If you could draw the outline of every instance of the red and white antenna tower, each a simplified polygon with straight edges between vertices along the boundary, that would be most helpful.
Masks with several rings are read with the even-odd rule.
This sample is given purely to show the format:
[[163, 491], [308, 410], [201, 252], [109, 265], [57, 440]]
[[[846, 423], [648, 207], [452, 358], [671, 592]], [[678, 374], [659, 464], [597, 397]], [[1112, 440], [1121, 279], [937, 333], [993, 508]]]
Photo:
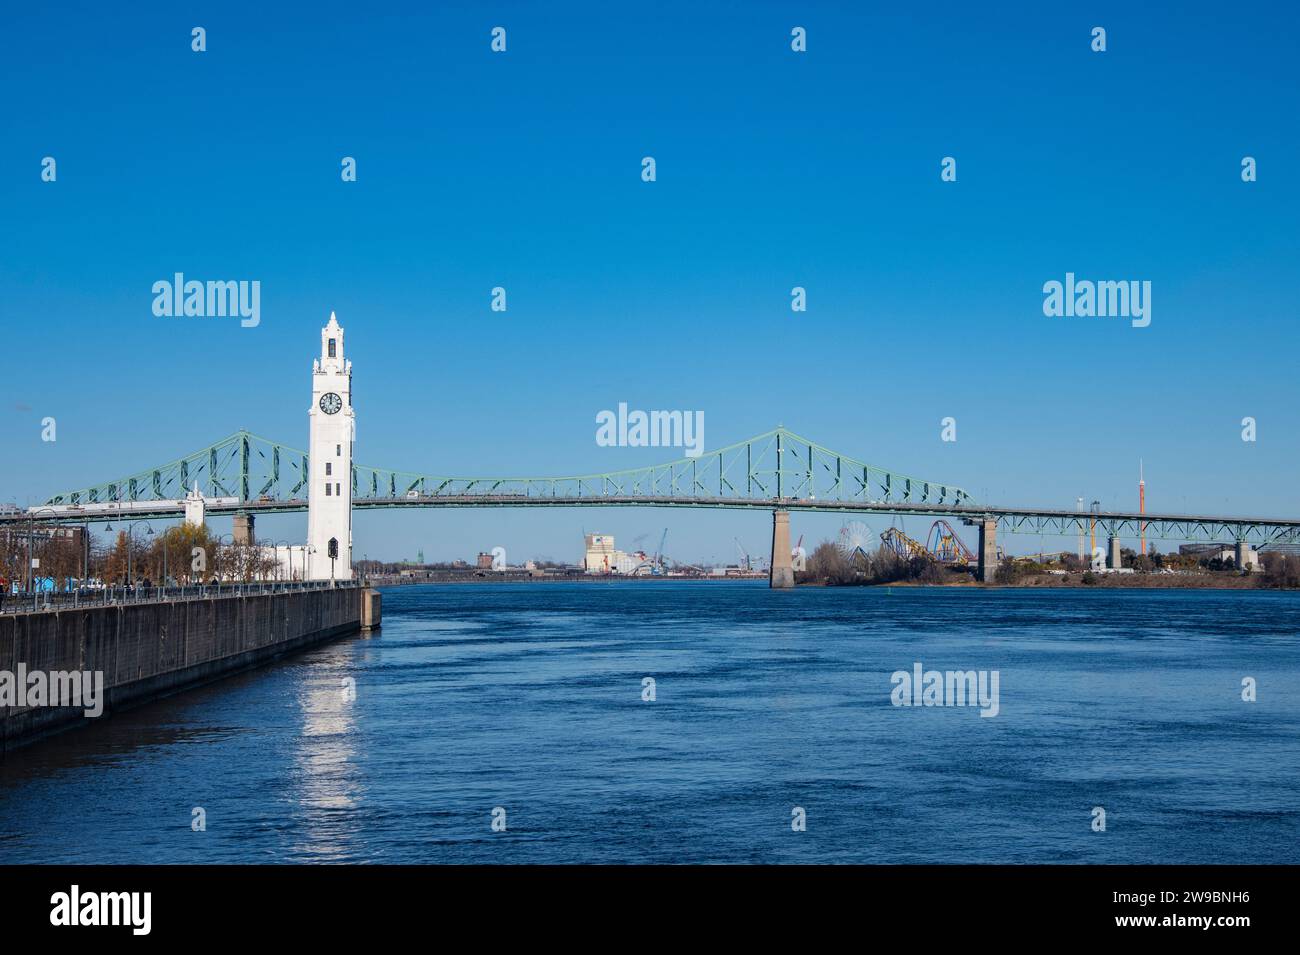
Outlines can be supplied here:
[[[1139, 466], [1139, 514], [1145, 515], [1145, 485], [1142, 459], [1140, 459]], [[1146, 542], [1145, 535], [1146, 525], [1143, 520], [1140, 524], [1140, 553], [1146, 555]]]

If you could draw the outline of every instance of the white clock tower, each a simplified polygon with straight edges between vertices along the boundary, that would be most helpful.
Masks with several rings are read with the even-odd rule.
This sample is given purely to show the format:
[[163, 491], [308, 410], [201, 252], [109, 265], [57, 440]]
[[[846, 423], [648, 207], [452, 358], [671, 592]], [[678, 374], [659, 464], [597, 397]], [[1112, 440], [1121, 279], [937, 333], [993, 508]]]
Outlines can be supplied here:
[[332, 312], [328, 324], [322, 329], [320, 357], [314, 361], [312, 403], [309, 413], [310, 424], [308, 502], [307, 580], [352, 579], [351, 486], [353, 444], [355, 436], [355, 417], [351, 399], [351, 362], [344, 358], [344, 331]]

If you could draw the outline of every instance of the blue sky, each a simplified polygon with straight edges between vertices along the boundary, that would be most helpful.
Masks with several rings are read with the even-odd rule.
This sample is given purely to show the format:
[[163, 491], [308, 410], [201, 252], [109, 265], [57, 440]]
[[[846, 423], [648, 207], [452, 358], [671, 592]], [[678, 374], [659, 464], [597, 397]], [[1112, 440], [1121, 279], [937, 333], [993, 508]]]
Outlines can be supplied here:
[[[1115, 507], [1134, 506], [1138, 457], [1145, 459], [1149, 510], [1294, 515], [1300, 420], [1296, 396], [1298, 83], [1294, 7], [1166, 3], [878, 6], [845, 3], [313, 5], [225, 4], [15, 7], [0, 34], [0, 319], [5, 359], [0, 376], [0, 500], [23, 504], [170, 460], [242, 428], [305, 447], [311, 359], [330, 310], [345, 324], [355, 375], [359, 463], [438, 473], [551, 475], [610, 470], [671, 459], [663, 450], [597, 447], [595, 413], [613, 407], [704, 410], [707, 447], [725, 445], [780, 424], [869, 463], [963, 486], [982, 501], [1071, 507], [1077, 495]], [[761, 514], [607, 511], [365, 513], [356, 520], [356, 553], [450, 559], [505, 545], [511, 557], [577, 558], [583, 528], [631, 539], [669, 527], [669, 552], [683, 559], [735, 558], [734, 536], [763, 552], [771, 519]], [[1152, 325], [1140, 330], [1119, 319], [1044, 317], [1042, 284], [1070, 271], [1083, 278], [1152, 281]], [[179, 270], [191, 278], [260, 280], [262, 322], [153, 316], [151, 284]], [[835, 535], [839, 518], [795, 516], [794, 530], [814, 541]], [[301, 539], [306, 517], [263, 522], [266, 536]], [[1241, 182], [1241, 157], [1258, 159], [1259, 181]], [[507, 28], [507, 53], [489, 51], [491, 28]], [[808, 52], [790, 51], [791, 27], [807, 28]], [[358, 182], [340, 181], [341, 157], [357, 158]], [[940, 182], [941, 157], [957, 158], [957, 182]], [[656, 157], [658, 182], [640, 181], [641, 157]], [[789, 310], [794, 285], [808, 289], [808, 312]], [[508, 312], [489, 310], [492, 287], [507, 288]], [[207, 53], [190, 51], [191, 27], [207, 29]], [[1107, 28], [1107, 52], [1090, 51], [1091, 27]], [[940, 441], [940, 419], [957, 418], [958, 441]], [[40, 441], [43, 416], [57, 418], [58, 442]], [[57, 159], [57, 182], [40, 181], [43, 156]], [[1258, 419], [1258, 441], [1242, 442], [1240, 420]], [[1011, 550], [1036, 550], [1039, 538], [1017, 537]]]

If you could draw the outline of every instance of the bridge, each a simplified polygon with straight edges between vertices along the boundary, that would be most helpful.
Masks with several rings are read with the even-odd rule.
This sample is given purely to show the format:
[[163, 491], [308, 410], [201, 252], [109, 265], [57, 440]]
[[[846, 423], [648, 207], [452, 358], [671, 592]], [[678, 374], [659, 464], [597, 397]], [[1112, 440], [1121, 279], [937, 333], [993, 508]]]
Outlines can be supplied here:
[[[954, 485], [910, 476], [855, 460], [781, 427], [714, 451], [654, 466], [565, 477], [458, 477], [353, 465], [350, 472], [353, 508], [648, 506], [772, 510], [773, 516], [772, 585], [792, 584], [788, 517], [790, 510], [957, 519], [977, 530], [979, 579], [988, 581], [997, 565], [996, 533], [1102, 534], [1109, 539], [1109, 566], [1120, 566], [1120, 539], [1137, 537], [1235, 544], [1240, 558], [1245, 547], [1300, 542], [1300, 519], [1008, 507], [982, 504]], [[51, 495], [44, 504], [0, 514], [0, 523], [99, 523], [128, 517], [166, 519], [184, 513], [184, 492], [197, 481], [207, 488], [206, 512], [232, 516], [306, 511], [310, 462], [307, 453], [241, 430], [226, 438], [180, 459], [105, 483]]]

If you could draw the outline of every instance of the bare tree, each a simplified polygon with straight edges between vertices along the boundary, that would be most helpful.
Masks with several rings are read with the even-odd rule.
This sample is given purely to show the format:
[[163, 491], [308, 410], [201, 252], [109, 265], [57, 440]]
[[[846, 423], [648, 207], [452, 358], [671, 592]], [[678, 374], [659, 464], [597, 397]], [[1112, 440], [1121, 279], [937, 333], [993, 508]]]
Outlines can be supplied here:
[[1266, 552], [1260, 556], [1264, 566], [1264, 582], [1269, 586], [1281, 588], [1295, 588], [1300, 587], [1300, 557], [1274, 552]]

